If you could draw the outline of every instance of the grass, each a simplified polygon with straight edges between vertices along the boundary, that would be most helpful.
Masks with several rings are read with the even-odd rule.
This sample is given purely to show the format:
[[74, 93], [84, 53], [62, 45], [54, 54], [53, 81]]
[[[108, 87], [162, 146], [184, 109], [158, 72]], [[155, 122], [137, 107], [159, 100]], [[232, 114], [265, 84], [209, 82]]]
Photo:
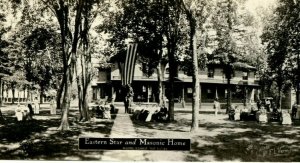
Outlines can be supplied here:
[[[17, 122], [13, 116], [13, 111], [8, 110], [3, 113], [6, 119], [6, 125], [0, 125], [0, 159], [11, 160], [102, 160], [108, 156], [117, 159], [116, 154], [120, 155], [120, 159], [126, 159], [142, 154], [141, 161], [211, 161], [274, 161], [278, 162], [285, 161], [300, 161], [300, 121], [295, 121], [294, 125], [285, 126], [275, 122], [264, 124], [260, 124], [254, 121], [229, 121], [227, 115], [221, 114], [216, 117], [212, 114], [199, 114], [199, 130], [194, 133], [190, 133], [191, 119], [191, 112], [175, 111], [175, 121], [170, 123], [148, 122], [132, 121], [137, 137], [152, 138], [184, 138], [191, 139], [191, 151], [105, 151], [101, 150], [97, 151], [84, 151], [78, 150], [78, 138], [86, 136], [93, 137], [109, 137], [114, 120], [103, 120], [92, 122], [88, 122], [80, 123], [75, 120], [78, 115], [76, 108], [72, 108], [70, 112], [70, 119], [71, 131], [59, 132], [56, 130], [60, 123], [60, 115], [50, 115], [48, 110], [42, 109], [39, 115], [34, 116], [35, 119], [31, 121]], [[117, 115], [112, 115], [114, 119]]]
[[191, 151], [183, 154], [184, 156], [184, 161], [250, 161], [254, 162], [261, 161], [277, 161], [281, 162], [286, 161], [300, 161], [300, 155], [298, 154], [300, 150], [300, 132], [299, 121], [290, 126], [284, 126], [277, 123], [260, 124], [254, 121], [229, 121], [226, 115], [221, 115], [217, 118], [212, 115], [204, 114], [200, 114], [200, 122], [198, 131], [194, 133], [189, 132], [191, 121], [190, 115], [186, 113], [181, 112], [179, 113], [175, 113], [176, 117], [175, 116], [176, 121], [169, 123], [143, 122], [132, 120], [138, 134], [143, 137], [176, 137], [191, 138]]
[[[95, 151], [91, 152], [78, 150], [78, 138], [82, 136], [98, 136], [109, 137], [111, 129], [113, 125], [113, 120], [106, 120], [94, 122], [88, 122], [80, 123], [74, 120], [78, 114], [77, 110], [72, 109], [70, 113], [70, 131], [60, 132], [56, 130], [60, 123], [60, 115], [49, 115], [48, 111], [41, 111], [39, 115], [35, 115], [32, 121], [17, 122], [15, 118], [13, 117], [12, 112], [6, 112], [5, 116], [6, 118], [6, 124], [0, 126], [0, 159], [3, 160], [98, 160], [100, 155], [102, 155], [103, 151]], [[113, 118], [116, 118], [114, 114]]]

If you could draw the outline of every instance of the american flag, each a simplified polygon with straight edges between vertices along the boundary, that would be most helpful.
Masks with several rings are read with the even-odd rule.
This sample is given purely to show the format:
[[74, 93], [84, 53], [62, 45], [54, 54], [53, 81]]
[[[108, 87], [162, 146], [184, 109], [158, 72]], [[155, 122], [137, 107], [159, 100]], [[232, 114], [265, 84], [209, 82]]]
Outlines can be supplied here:
[[137, 53], [137, 48], [138, 44], [136, 43], [129, 43], [127, 48], [127, 52], [125, 62], [124, 68], [123, 68], [122, 85], [124, 85], [131, 84], [133, 79], [134, 74], [134, 70], [136, 61]]

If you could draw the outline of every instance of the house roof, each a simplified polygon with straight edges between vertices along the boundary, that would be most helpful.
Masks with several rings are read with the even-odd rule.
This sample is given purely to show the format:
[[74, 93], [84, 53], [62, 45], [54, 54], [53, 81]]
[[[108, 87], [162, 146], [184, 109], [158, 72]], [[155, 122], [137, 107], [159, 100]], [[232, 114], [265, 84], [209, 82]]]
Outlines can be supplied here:
[[[245, 71], [253, 70], [253, 71], [257, 70], [256, 67], [250, 65], [246, 63], [240, 62], [234, 62], [233, 65], [234, 69], [247, 70]], [[221, 67], [221, 63], [218, 61], [212, 60], [214, 61], [210, 61], [208, 64], [208, 65]]]
[[[178, 82], [176, 83], [181, 82], [186, 82], [182, 80], [177, 77], [175, 77], [174, 80], [174, 82]], [[169, 78], [168, 80], [163, 81], [165, 82], [170, 82]]]

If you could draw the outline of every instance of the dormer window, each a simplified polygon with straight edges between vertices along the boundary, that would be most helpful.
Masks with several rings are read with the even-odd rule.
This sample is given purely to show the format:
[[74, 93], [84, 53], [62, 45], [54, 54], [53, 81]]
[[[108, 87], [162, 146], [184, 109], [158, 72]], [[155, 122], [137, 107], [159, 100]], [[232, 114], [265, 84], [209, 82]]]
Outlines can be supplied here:
[[208, 78], [214, 78], [214, 69], [212, 68], [208, 68]]
[[249, 73], [245, 71], [244, 70], [242, 79], [244, 80], [248, 80]]

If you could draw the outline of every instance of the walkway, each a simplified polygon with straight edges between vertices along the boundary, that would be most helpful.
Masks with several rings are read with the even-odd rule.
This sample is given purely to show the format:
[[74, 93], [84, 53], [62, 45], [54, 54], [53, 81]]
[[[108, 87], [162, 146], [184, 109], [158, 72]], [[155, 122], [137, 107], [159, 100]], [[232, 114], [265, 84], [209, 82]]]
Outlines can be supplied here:
[[130, 138], [135, 137], [137, 136], [135, 130], [135, 129], [131, 120], [129, 114], [125, 114], [124, 111], [124, 107], [118, 107], [119, 110], [115, 120], [114, 119], [114, 124], [111, 131], [110, 137], [113, 138]]
[[[115, 120], [114, 119], [114, 124], [111, 131], [110, 138], [135, 138], [138, 136], [137, 135], [129, 114], [125, 114], [124, 107], [118, 107], [119, 110]], [[145, 161], [145, 159], [143, 155], [143, 151], [129, 150], [106, 150], [103, 155], [102, 158], [103, 161]]]

